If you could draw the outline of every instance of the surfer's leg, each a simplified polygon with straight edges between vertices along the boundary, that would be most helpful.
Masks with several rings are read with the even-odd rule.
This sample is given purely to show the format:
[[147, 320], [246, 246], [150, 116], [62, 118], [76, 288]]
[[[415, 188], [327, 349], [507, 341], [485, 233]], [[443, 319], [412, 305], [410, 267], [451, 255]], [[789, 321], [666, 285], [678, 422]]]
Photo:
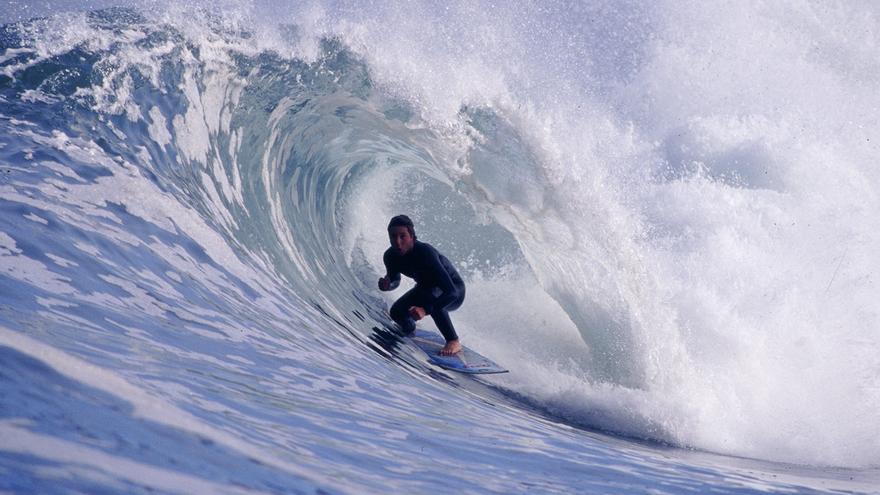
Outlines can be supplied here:
[[416, 326], [415, 322], [411, 317], [409, 313], [409, 308], [418, 302], [418, 293], [414, 287], [398, 299], [392, 306], [390, 310], [390, 314], [393, 320], [397, 323], [404, 334], [409, 334], [413, 332]]
[[435, 309], [431, 315], [437, 327], [447, 342], [459, 339], [446, 309]]
[[435, 308], [431, 315], [436, 325], [448, 343], [458, 339], [458, 337], [451, 320], [449, 316], [449, 312], [458, 309], [464, 301], [465, 293], [465, 289], [463, 285], [458, 288], [460, 295], [457, 299], [445, 307], [440, 309]]

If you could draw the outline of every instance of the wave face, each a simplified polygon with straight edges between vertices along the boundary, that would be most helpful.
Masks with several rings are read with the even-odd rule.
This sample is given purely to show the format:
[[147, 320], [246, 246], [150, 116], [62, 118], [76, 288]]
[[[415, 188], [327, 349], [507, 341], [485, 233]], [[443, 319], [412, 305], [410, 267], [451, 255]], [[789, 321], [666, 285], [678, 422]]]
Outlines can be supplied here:
[[[880, 95], [876, 6], [835, 3], [709, 5], [703, 2], [518, 5], [501, 8], [467, 2], [431, 5], [259, 3], [243, 6], [122, 8], [61, 13], [5, 25], [0, 33], [0, 323], [0, 429], [3, 487], [14, 491], [237, 492], [426, 492], [441, 488], [469, 492], [669, 491], [870, 490], [880, 464], [876, 414], [880, 406], [880, 321], [877, 301]], [[468, 283], [468, 301], [454, 316], [465, 343], [512, 369], [511, 374], [476, 380], [442, 373], [388, 333], [387, 307], [394, 297], [376, 292], [389, 217], [404, 211], [416, 219], [418, 235], [452, 259]]]

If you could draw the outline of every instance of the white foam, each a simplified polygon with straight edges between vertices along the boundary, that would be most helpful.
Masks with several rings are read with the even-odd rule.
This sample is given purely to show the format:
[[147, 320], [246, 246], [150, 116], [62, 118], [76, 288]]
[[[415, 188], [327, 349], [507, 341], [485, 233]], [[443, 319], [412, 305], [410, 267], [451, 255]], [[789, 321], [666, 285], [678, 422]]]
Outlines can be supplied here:
[[0, 273], [26, 284], [41, 288], [55, 294], [71, 294], [77, 291], [71, 284], [71, 279], [54, 272], [45, 264], [40, 261], [24, 255], [22, 250], [18, 248], [14, 239], [0, 231]]
[[168, 130], [166, 120], [160, 109], [154, 106], [150, 109], [149, 114], [150, 118], [149, 133], [152, 139], [162, 146], [165, 146], [171, 143], [172, 137]]
[[23, 252], [19, 248], [18, 250], [15, 240], [10, 236], [4, 232], [0, 231], [0, 248], [3, 251], [0, 251], [0, 255], [7, 256], [15, 255]]

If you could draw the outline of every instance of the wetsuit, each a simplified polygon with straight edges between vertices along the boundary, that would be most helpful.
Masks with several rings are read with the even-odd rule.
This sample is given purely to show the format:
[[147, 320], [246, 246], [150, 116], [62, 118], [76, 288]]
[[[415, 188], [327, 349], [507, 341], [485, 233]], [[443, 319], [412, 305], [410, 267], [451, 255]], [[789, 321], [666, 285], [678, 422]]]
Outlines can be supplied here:
[[412, 250], [402, 255], [393, 248], [389, 248], [385, 253], [383, 258], [390, 284], [389, 291], [398, 287], [401, 273], [415, 280], [416, 286], [405, 294], [392, 305], [390, 312], [392, 319], [400, 326], [404, 333], [410, 333], [415, 330], [415, 321], [409, 316], [409, 308], [413, 306], [422, 307], [432, 318], [447, 342], [458, 338], [448, 313], [460, 307], [465, 298], [465, 285], [459, 274], [446, 257], [441, 255], [432, 245], [415, 240]]

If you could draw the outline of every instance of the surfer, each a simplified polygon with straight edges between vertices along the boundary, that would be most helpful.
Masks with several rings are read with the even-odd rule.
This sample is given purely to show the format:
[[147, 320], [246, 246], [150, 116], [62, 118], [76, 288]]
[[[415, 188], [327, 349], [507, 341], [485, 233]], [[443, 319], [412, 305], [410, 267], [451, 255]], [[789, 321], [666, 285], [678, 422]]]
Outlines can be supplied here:
[[413, 223], [407, 215], [399, 215], [392, 218], [387, 228], [391, 246], [384, 254], [383, 258], [386, 269], [386, 275], [379, 279], [378, 286], [381, 291], [391, 291], [399, 286], [401, 273], [415, 280], [416, 286], [407, 292], [392, 305], [390, 315], [406, 335], [415, 331], [415, 322], [430, 314], [445, 339], [447, 344], [438, 352], [442, 355], [451, 355], [460, 352], [462, 348], [448, 313], [460, 307], [465, 298], [465, 286], [463, 280], [447, 258], [441, 254], [431, 245], [417, 240]]

